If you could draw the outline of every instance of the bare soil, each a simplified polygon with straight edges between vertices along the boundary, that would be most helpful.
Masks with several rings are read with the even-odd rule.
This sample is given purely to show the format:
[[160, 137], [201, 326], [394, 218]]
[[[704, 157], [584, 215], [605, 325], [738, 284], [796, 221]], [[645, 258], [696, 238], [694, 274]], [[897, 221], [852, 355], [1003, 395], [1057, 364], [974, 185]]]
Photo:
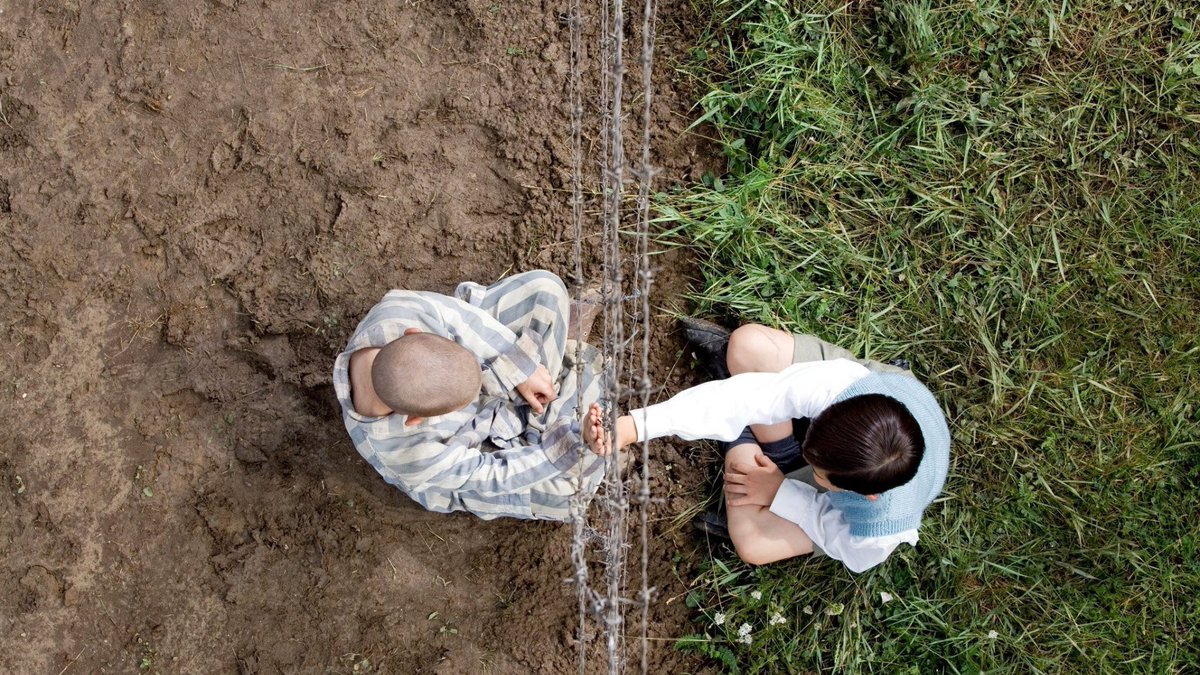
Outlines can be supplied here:
[[[331, 363], [360, 317], [391, 287], [448, 291], [462, 279], [488, 282], [514, 271], [545, 267], [571, 278], [566, 3], [453, 0], [30, 2], [0, 0], [0, 334], [5, 343], [0, 388], [0, 673], [569, 672], [575, 668], [575, 595], [570, 585], [569, 526], [427, 513], [383, 482], [357, 455], [343, 429], [330, 384]], [[702, 471], [687, 450], [656, 445], [651, 580], [659, 589], [650, 624], [652, 671], [681, 673], [699, 666], [672, 649], [672, 639], [689, 631], [682, 595], [698, 552], [691, 534], [672, 520], [699, 499]], [[685, 131], [691, 98], [675, 67], [702, 20], [681, 0], [661, 3], [654, 144], [659, 188], [695, 179], [714, 162], [711, 151]], [[691, 378], [669, 316], [656, 311], [653, 377], [669, 393]], [[655, 307], [676, 307], [692, 268], [680, 253], [657, 257]], [[587, 78], [589, 166], [594, 166], [595, 73]], [[588, 276], [599, 273], [595, 255], [588, 252]]]

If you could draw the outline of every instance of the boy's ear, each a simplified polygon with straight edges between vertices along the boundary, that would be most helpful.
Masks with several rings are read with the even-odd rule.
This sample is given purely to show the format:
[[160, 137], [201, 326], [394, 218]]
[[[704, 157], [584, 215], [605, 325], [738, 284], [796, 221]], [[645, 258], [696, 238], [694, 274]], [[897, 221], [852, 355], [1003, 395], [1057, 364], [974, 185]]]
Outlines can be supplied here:
[[410, 327], [405, 330], [403, 334], [405, 336], [413, 334], [422, 333], [421, 329], [413, 327]]
[[404, 425], [408, 427], [417, 425], [423, 422], [425, 419], [424, 417], [409, 415], [405, 421]]

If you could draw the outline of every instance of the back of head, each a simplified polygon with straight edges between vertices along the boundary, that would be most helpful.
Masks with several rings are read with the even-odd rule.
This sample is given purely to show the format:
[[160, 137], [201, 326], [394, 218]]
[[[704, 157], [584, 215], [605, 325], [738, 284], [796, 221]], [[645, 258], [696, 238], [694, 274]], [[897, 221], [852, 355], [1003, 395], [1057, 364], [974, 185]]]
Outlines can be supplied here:
[[398, 414], [426, 417], [449, 413], [465, 406], [479, 396], [482, 382], [480, 364], [472, 353], [449, 339], [429, 333], [414, 333], [394, 340], [384, 347], [375, 358], [371, 371], [372, 384], [378, 397]]
[[809, 464], [824, 471], [834, 486], [864, 495], [878, 494], [908, 483], [916, 475], [924, 453], [924, 441], [920, 426], [911, 413], [897, 399], [881, 394], [863, 394], [834, 403], [814, 418], [803, 441], [803, 454]]

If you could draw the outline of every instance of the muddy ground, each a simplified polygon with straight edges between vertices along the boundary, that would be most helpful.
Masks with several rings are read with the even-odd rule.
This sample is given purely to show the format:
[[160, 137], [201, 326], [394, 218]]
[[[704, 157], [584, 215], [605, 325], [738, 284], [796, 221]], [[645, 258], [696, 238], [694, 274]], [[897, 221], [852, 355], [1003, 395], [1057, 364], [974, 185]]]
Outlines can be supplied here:
[[[448, 291], [460, 280], [490, 281], [510, 272], [545, 266], [573, 280], [569, 231], [566, 2], [522, 3], [499, 0], [106, 2], [0, 0], [0, 335], [4, 342], [0, 401], [0, 673], [569, 672], [575, 667], [575, 609], [566, 526], [427, 513], [383, 482], [355, 452], [343, 429], [330, 383], [331, 363], [357, 321], [391, 287]], [[650, 625], [652, 671], [681, 672], [701, 667], [672, 649], [670, 639], [689, 632], [682, 595], [700, 550], [691, 534], [671, 519], [697, 501], [704, 473], [688, 450], [656, 445], [651, 579], [660, 589]], [[715, 160], [699, 139], [685, 133], [692, 92], [674, 69], [701, 24], [683, 0], [661, 4], [654, 142], [659, 187], [697, 179]], [[669, 318], [656, 311], [653, 379], [671, 392], [692, 380]], [[671, 308], [688, 285], [689, 260], [673, 253], [656, 259], [655, 307]], [[594, 151], [595, 77], [589, 79], [588, 149]], [[597, 275], [596, 255], [588, 254], [588, 276]]]

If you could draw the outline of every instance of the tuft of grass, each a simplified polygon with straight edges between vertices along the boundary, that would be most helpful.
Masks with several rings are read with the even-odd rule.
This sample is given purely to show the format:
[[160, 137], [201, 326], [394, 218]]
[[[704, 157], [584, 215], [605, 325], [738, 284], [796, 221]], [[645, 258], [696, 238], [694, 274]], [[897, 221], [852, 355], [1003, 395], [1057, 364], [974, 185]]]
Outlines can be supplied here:
[[[976, 0], [972, 2], [787, 3], [742, 0], [710, 4], [716, 27], [694, 50], [693, 73], [707, 84], [697, 120], [715, 130], [728, 161], [728, 174], [658, 199], [663, 240], [697, 251], [705, 283], [694, 295], [698, 313], [725, 315], [818, 335], [874, 359], [908, 358], [948, 412], [953, 438], [951, 475], [943, 495], [925, 516], [919, 548], [899, 550], [882, 566], [856, 577], [830, 560], [800, 560], [753, 570], [729, 553], [712, 561], [696, 581], [691, 599], [701, 624], [680, 646], [746, 672], [859, 671], [956, 672], [1183, 672], [1200, 662], [1200, 561], [1200, 403], [1200, 7], [1162, 0], [1139, 3]], [[750, 644], [736, 631], [751, 624]], [[788, 623], [769, 623], [775, 611]]]

